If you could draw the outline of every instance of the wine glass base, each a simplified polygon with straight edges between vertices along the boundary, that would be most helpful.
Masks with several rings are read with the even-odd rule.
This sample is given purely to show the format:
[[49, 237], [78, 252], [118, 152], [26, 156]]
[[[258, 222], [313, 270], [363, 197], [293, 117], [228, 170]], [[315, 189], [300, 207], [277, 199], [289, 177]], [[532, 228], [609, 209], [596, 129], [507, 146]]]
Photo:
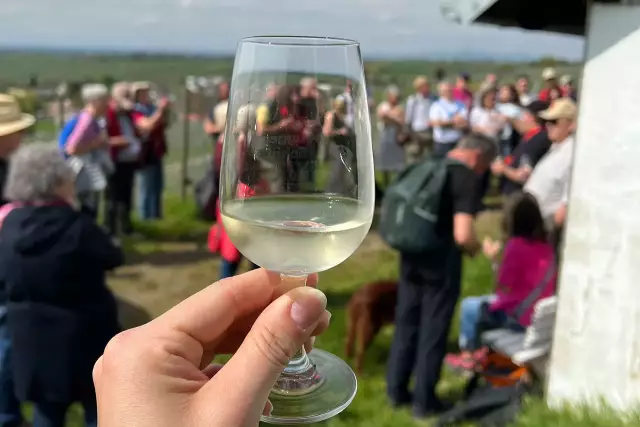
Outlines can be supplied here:
[[357, 379], [349, 365], [335, 355], [322, 350], [315, 349], [308, 355], [313, 366], [310, 371], [298, 375], [294, 385], [294, 380], [279, 381], [269, 397], [273, 407], [270, 416], [262, 416], [261, 421], [271, 424], [279, 424], [283, 425], [316, 423], [331, 418], [346, 409], [353, 400], [357, 389]]

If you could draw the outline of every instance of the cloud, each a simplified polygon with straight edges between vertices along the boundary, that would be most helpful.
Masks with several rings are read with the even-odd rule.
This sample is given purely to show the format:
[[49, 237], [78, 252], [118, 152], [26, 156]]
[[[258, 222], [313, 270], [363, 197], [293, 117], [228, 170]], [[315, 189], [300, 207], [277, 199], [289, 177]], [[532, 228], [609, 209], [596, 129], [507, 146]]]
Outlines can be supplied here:
[[[427, 56], [444, 52], [483, 52], [487, 54], [553, 55], [577, 59], [582, 55], [582, 40], [575, 38], [490, 28], [483, 26], [463, 27], [445, 21], [441, 16], [438, 0], [324, 0], [320, 2], [309, 0], [112, 0], [105, 3], [82, 0], [1, 0], [0, 43], [45, 45], [58, 47], [103, 46], [192, 51], [232, 52], [240, 38], [263, 34], [325, 35], [358, 39], [361, 43], [364, 55]], [[157, 25], [157, 31], [147, 31]]]

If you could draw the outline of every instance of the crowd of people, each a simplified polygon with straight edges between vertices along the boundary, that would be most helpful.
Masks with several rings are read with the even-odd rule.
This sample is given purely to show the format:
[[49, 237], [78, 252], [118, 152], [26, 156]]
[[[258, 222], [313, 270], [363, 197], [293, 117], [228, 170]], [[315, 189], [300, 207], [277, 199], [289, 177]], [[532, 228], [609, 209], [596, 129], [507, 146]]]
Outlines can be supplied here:
[[[566, 217], [570, 176], [577, 116], [576, 94], [567, 76], [560, 85], [554, 69], [545, 69], [542, 75], [545, 87], [537, 94], [528, 93], [528, 80], [523, 77], [516, 82], [498, 82], [494, 75], [488, 75], [475, 95], [468, 89], [469, 76], [461, 74], [453, 86], [444, 80], [437, 83], [438, 97], [431, 97], [428, 79], [417, 77], [414, 86], [416, 90], [403, 108], [396, 86], [386, 90], [386, 102], [379, 106], [377, 114], [381, 122], [379, 168], [395, 174], [410, 164], [428, 159], [447, 159], [447, 181], [441, 196], [436, 234], [449, 237], [436, 253], [401, 253], [399, 287], [395, 321], [396, 327], [387, 370], [387, 392], [393, 406], [411, 405], [416, 417], [421, 418], [439, 413], [448, 406], [435, 395], [444, 362], [455, 370], [473, 370], [487, 355], [480, 338], [482, 332], [494, 328], [506, 327], [524, 330], [530, 323], [533, 306], [539, 300], [555, 293], [560, 238]], [[446, 354], [448, 334], [461, 291], [462, 255], [473, 256], [481, 252], [494, 263], [496, 282], [494, 294], [468, 297], [461, 302], [460, 354]], [[485, 208], [481, 200], [491, 188], [502, 192], [506, 198], [503, 229], [505, 244], [488, 238], [479, 242], [474, 227], [474, 216]], [[413, 391], [408, 390], [412, 375], [415, 379]]]
[[[412, 405], [415, 417], [429, 416], [445, 408], [435, 392], [443, 362], [456, 369], [468, 369], [483, 356], [477, 324], [489, 320], [495, 328], [504, 324], [541, 280], [549, 282], [539, 298], [554, 294], [556, 275], [547, 272], [558, 263], [558, 243], [565, 220], [577, 114], [576, 95], [570, 76], [558, 77], [552, 68], [543, 71], [544, 88], [537, 94], [530, 93], [526, 76], [514, 82], [498, 82], [494, 74], [488, 75], [477, 93], [471, 92], [469, 75], [461, 74], [454, 82], [436, 81], [437, 96], [433, 96], [428, 78], [419, 75], [414, 82], [415, 93], [403, 103], [399, 87], [388, 87], [379, 106], [370, 96], [369, 108], [375, 111], [380, 133], [375, 168], [384, 174], [379, 186], [380, 195], [398, 172], [425, 159], [447, 159], [447, 184], [442, 195], [438, 233], [449, 236], [448, 247], [437, 254], [401, 254], [396, 327], [387, 370], [387, 391], [393, 406]], [[19, 149], [22, 134], [35, 120], [21, 112], [14, 98], [0, 94], [0, 256], [0, 426], [24, 426], [20, 402], [34, 402], [34, 427], [63, 427], [67, 408], [76, 400], [84, 404], [86, 425], [97, 425], [96, 393], [90, 372], [109, 340], [119, 332], [115, 299], [106, 285], [106, 273], [124, 263], [116, 236], [133, 233], [132, 220], [134, 177], [139, 176], [139, 215], [143, 220], [162, 217], [163, 158], [167, 150], [165, 131], [170, 122], [171, 105], [167, 99], [153, 100], [150, 83], [115, 83], [111, 89], [94, 83], [81, 89], [85, 106], [65, 125], [57, 148], [34, 143]], [[325, 106], [314, 78], [305, 78], [297, 85], [268, 86], [260, 103], [243, 103], [229, 120], [229, 83], [219, 85], [219, 100], [202, 126], [213, 142], [214, 179], [218, 179], [225, 134], [233, 136], [243, 163], [239, 189], [246, 197], [258, 193], [297, 192], [315, 188], [318, 159], [326, 152], [331, 166], [325, 191], [350, 197], [357, 188], [354, 153], [354, 91], [359, 91], [348, 80], [342, 93]], [[460, 354], [445, 355], [448, 334], [455, 309], [459, 302], [463, 254], [473, 256], [480, 252], [496, 263], [496, 293], [462, 300]], [[479, 241], [474, 230], [474, 216], [483, 209], [482, 198], [495, 187], [506, 196], [504, 245], [492, 240]], [[225, 233], [217, 206], [217, 223], [210, 235], [210, 248], [222, 255], [221, 277], [235, 276], [242, 256]], [[517, 321], [523, 329], [531, 322], [531, 306], [517, 312]], [[97, 224], [102, 193], [106, 202], [103, 228]], [[411, 376], [416, 376], [413, 391], [408, 391]]]

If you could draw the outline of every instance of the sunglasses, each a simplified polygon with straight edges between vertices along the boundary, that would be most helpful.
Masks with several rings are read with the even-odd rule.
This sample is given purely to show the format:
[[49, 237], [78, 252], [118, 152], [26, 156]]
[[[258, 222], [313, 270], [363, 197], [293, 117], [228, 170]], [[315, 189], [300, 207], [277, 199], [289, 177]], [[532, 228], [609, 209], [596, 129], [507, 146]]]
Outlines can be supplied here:
[[553, 120], [546, 120], [545, 123], [547, 126], [553, 126], [557, 125], [558, 121], [557, 119]]

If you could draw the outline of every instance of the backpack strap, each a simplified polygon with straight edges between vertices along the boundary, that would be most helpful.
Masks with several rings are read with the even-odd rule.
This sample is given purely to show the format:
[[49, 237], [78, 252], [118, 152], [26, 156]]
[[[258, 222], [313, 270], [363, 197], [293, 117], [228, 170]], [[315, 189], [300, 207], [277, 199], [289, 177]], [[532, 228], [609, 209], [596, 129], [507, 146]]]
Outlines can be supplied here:
[[517, 320], [523, 315], [525, 311], [529, 309], [538, 300], [549, 283], [549, 282], [553, 277], [557, 270], [555, 258], [551, 262], [542, 279], [530, 293], [518, 306], [514, 311], [511, 317]]

